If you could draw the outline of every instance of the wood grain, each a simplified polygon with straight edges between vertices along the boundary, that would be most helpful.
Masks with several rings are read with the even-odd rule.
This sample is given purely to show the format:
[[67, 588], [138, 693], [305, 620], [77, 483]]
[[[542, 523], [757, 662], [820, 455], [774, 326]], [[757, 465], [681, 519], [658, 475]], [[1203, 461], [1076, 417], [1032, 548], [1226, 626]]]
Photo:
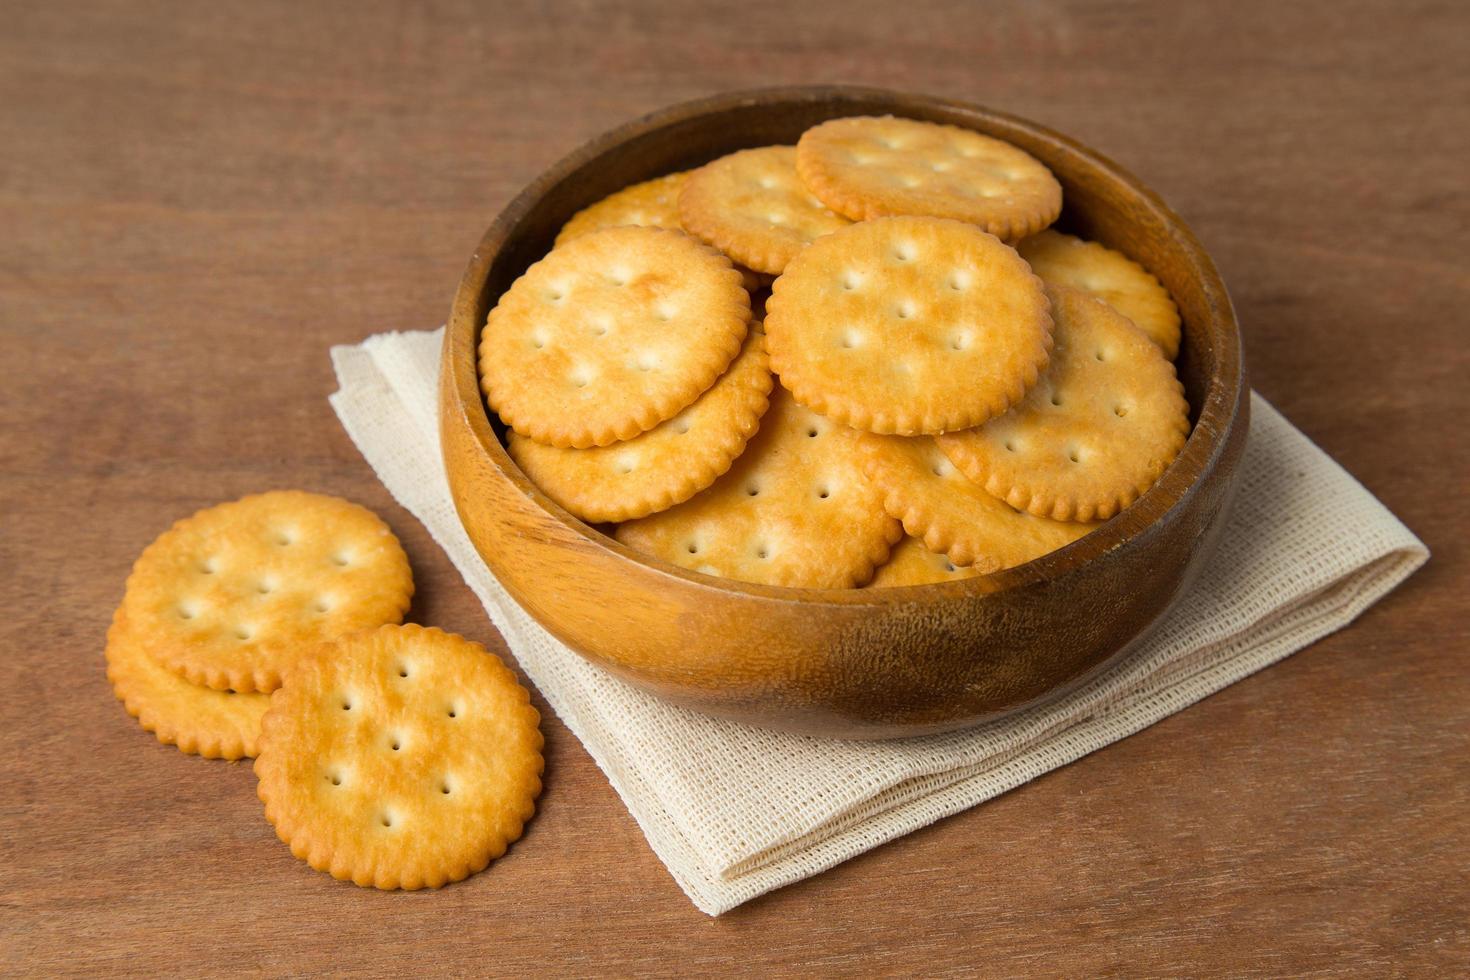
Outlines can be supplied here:
[[[12, 609], [0, 624], [0, 963], [14, 972], [320, 972], [987, 974], [1450, 974], [1470, 969], [1470, 672], [1466, 672], [1470, 461], [1462, 430], [1470, 412], [1465, 318], [1470, 17], [1462, 4], [1040, 5], [752, 3], [706, 13], [660, 4], [49, 4], [0, 2], [0, 339], [6, 371], [0, 445], [0, 583]], [[1241, 316], [1252, 383], [1401, 516], [1436, 552], [1428, 566], [1351, 628], [1157, 726], [1016, 792], [709, 921], [679, 893], [586, 753], [556, 720], [548, 720], [548, 791], [525, 839], [488, 873], [436, 894], [380, 895], [329, 881], [292, 859], [264, 822], [248, 768], [185, 757], [138, 730], [111, 698], [102, 674], [101, 640], [133, 556], [175, 517], [217, 500], [280, 485], [345, 494], [381, 512], [404, 539], [421, 586], [411, 616], [504, 648], [443, 556], [374, 480], [324, 402], [334, 386], [325, 348], [380, 330], [437, 326], [480, 231], [526, 181], [581, 140], [658, 105], [731, 88], [822, 80], [899, 87], [1000, 106], [1074, 135], [1133, 169], [1187, 219], [1219, 263]]]

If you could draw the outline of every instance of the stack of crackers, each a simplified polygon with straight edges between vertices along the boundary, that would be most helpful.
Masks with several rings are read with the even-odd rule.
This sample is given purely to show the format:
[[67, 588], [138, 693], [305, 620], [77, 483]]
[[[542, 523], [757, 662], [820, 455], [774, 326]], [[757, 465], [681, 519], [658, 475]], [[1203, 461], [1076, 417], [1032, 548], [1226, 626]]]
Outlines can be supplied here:
[[1173, 364], [1180, 342], [1180, 313], [1167, 291], [1147, 269], [1117, 251], [1050, 229], [1062, 212], [1062, 187], [1044, 164], [1014, 145], [960, 127], [889, 117], [835, 118], [805, 132], [796, 145], [743, 149], [704, 166], [625, 188], [572, 217], [552, 248], [500, 297], [481, 333], [480, 370], [486, 401], [508, 429], [508, 451], [531, 480], [560, 506], [646, 554], [707, 574], [781, 586], [839, 588], [937, 583], [1020, 565], [1075, 541], [1146, 493], [1182, 448], [1189, 433], [1188, 406]]
[[207, 758], [253, 757], [266, 817], [296, 856], [336, 877], [382, 888], [438, 887], [482, 869], [519, 836], [540, 789], [542, 735], [528, 694], [504, 664], [478, 644], [440, 631], [401, 623], [414, 590], [406, 554], [387, 525], [371, 512], [346, 500], [298, 491], [277, 491], [213, 507], [180, 521], [149, 545], [136, 562], [107, 640], [108, 677], [129, 712], [161, 741]]

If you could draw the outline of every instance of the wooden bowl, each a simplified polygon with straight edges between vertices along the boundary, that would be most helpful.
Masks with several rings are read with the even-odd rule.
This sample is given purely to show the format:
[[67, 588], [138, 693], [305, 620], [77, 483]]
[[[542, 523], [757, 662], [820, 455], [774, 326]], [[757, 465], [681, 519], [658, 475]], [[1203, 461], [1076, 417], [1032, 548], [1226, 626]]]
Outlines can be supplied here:
[[[496, 577], [539, 623], [581, 655], [645, 689], [684, 706], [762, 726], [840, 737], [887, 737], [950, 730], [993, 718], [1067, 688], [1126, 651], [1169, 609], [1208, 559], [1223, 525], [1248, 429], [1248, 400], [1239, 333], [1227, 292], [1210, 258], [1183, 223], [1156, 195], [1108, 159], [1037, 124], [979, 107], [930, 97], [851, 87], [801, 87], [728, 94], [670, 107], [622, 126], [584, 145], [541, 175], [510, 203], [486, 232], [459, 286], [445, 336], [440, 387], [440, 432], [450, 485], [465, 529]], [[1147, 266], [1172, 292], [1184, 317], [1179, 372], [1192, 407], [1193, 430], [1185, 449], [1154, 487], [1125, 512], [1072, 545], [1018, 568], [942, 585], [864, 590], [807, 590], [763, 586], [701, 575], [635, 552], [571, 515], [536, 488], [509, 457], [483, 400], [477, 376], [477, 345], [488, 310], [517, 277], [549, 250], [558, 229], [574, 212], [628, 184], [695, 166], [743, 147], [794, 143], [807, 127], [835, 117], [885, 113], [963, 126], [1015, 143], [1048, 164], [1065, 189], [1064, 228], [1127, 253]]]

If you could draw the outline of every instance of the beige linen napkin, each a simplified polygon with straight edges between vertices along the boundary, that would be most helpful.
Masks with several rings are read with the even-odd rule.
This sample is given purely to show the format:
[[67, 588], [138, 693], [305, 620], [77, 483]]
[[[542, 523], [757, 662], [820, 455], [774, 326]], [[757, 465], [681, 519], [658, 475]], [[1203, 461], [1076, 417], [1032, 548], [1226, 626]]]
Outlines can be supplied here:
[[670, 706], [590, 666], [546, 632], [509, 598], [478, 557], [457, 518], [440, 459], [435, 393], [441, 331], [385, 334], [331, 351], [341, 389], [330, 400], [347, 431], [393, 496], [425, 524], [471, 586], [526, 674], [599, 764], [682, 889], [705, 912], [715, 916], [767, 891], [820, 872], [861, 852], [988, 799], [1144, 728], [1350, 623], [1427, 559], [1426, 547], [1367, 491], [1259, 397], [1253, 397], [1250, 439], [1230, 527], [1200, 581], [1137, 651], [1079, 690], [1004, 720], [956, 734], [881, 742], [836, 741], [754, 729]]

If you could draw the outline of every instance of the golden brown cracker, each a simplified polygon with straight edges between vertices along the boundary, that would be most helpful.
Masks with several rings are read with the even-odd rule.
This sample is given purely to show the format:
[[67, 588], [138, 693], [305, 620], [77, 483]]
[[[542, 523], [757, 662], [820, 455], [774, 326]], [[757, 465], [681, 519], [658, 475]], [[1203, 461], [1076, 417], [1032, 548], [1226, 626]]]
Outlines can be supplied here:
[[894, 547], [888, 560], [876, 570], [867, 588], [898, 587], [931, 584], [962, 580], [984, 574], [982, 570], [973, 566], [959, 566], [943, 554], [930, 551], [919, 538], [907, 536]]
[[618, 226], [584, 235], [554, 250], [515, 281], [489, 314], [480, 344], [481, 381], [489, 403], [507, 425], [527, 437], [553, 446], [583, 448], [629, 439], [678, 413], [709, 388], [739, 351], [750, 313], [749, 298], [728, 258], [678, 231]]
[[119, 700], [145, 731], [153, 733], [160, 742], [203, 757], [232, 760], [257, 755], [261, 720], [270, 702], [269, 695], [258, 693], [234, 693], [195, 685], [156, 663], [129, 629], [125, 615], [119, 610], [108, 633], [106, 648], [107, 675]]
[[336, 878], [382, 889], [440, 887], [483, 869], [517, 839], [534, 812], [543, 764], [539, 717], [526, 691], [500, 660], [477, 643], [441, 631], [407, 624], [363, 632], [323, 645], [293, 671], [286, 686], [275, 693], [264, 720], [261, 752], [254, 766], [267, 818], [295, 856]]
[[1045, 283], [1082, 289], [1103, 300], [1126, 317], [1153, 340], [1171, 361], [1178, 355], [1181, 321], [1179, 311], [1168, 291], [1148, 270], [1122, 253], [1097, 243], [1047, 229], [1021, 241], [1015, 248]]
[[579, 211], [562, 228], [555, 239], [555, 246], [559, 247], [583, 235], [606, 228], [631, 225], [679, 230], [680, 226], [677, 203], [679, 193], [688, 175], [687, 171], [670, 174], [626, 187]]
[[839, 118], [806, 130], [798, 142], [796, 166], [803, 182], [819, 200], [838, 213], [858, 221], [892, 215], [924, 215], [970, 222], [1005, 240], [1014, 241], [1038, 231], [1055, 221], [1062, 208], [1062, 190], [1046, 165], [1012, 144], [955, 126], [885, 116]]
[[591, 523], [629, 520], [669, 508], [701, 491], [727, 470], [755, 432], [767, 407], [772, 380], [760, 333], [751, 330], [744, 349], [714, 385], [678, 415], [631, 439], [602, 447], [579, 449], [550, 447], [510, 432], [508, 443], [510, 454], [531, 480], [558, 503], [577, 516]]
[[1183, 447], [1189, 433], [1188, 406], [1172, 365], [1152, 341], [1106, 303], [1078, 289], [1050, 287], [1056, 324], [1056, 344], [1048, 373], [1013, 411], [981, 427], [940, 437], [939, 446], [971, 480], [1018, 509], [1059, 520], [1106, 520], [1131, 503], [1155, 482]]
[[957, 566], [971, 566], [984, 574], [1019, 565], [1062, 547], [1087, 533], [1095, 525], [1056, 521], [1017, 511], [966, 478], [938, 447], [934, 439], [864, 434], [860, 445], [866, 474], [882, 494], [886, 512], [900, 520], [908, 534], [921, 540], [929, 551], [944, 555]]
[[1000, 414], [1022, 398], [1046, 364], [1051, 343], [1051, 320], [1041, 283], [1011, 247], [971, 225], [937, 218], [899, 217], [862, 222], [821, 238], [797, 256], [772, 288], [765, 325], [772, 367], [798, 402], [836, 421], [869, 431], [910, 435], [967, 428]]
[[877, 492], [864, 480], [856, 456], [856, 433], [801, 407], [783, 390], [777, 388], [759, 431], [729, 471], [709, 488], [672, 509], [617, 526], [617, 540], [669, 562], [709, 574], [774, 585], [815, 588], [846, 588], [863, 584], [901, 534], [896, 522], [884, 515]]
[[351, 631], [401, 621], [413, 593], [412, 577], [404, 551], [387, 525], [368, 509], [339, 498], [298, 491], [273, 491], [210, 507], [178, 522], [146, 548], [134, 565], [122, 606], [134, 637], [158, 663], [195, 684], [241, 692], [274, 690], [288, 668], [310, 645]]
[[730, 256], [736, 262], [760, 273], [780, 274], [790, 259], [815, 239], [850, 224], [849, 220], [831, 211], [811, 194], [798, 178], [795, 168], [796, 148], [789, 146], [769, 146], [739, 151], [713, 161], [693, 173], [683, 187], [678, 198], [680, 221], [686, 230]]

